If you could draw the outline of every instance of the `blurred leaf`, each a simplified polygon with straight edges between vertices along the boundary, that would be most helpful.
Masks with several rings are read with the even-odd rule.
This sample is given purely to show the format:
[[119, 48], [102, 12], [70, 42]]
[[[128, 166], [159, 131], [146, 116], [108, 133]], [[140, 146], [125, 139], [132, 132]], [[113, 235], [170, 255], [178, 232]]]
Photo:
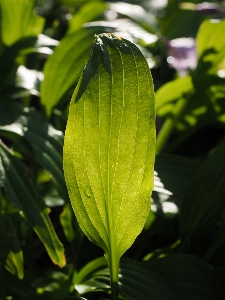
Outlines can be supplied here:
[[197, 47], [198, 55], [200, 60], [200, 64], [199, 68], [212, 68], [212, 67], [217, 71], [218, 65], [225, 56], [225, 42], [224, 38], [225, 24], [225, 20], [220, 20], [205, 20], [200, 27], [197, 37]]
[[215, 237], [211, 244], [208, 248], [204, 256], [204, 259], [208, 261], [213, 262], [213, 264], [218, 266], [221, 267], [225, 265], [225, 255], [224, 251], [225, 247], [225, 212], [222, 212], [218, 230], [215, 235]]
[[129, 18], [133, 19], [136, 22], [144, 26], [145, 27], [151, 32], [155, 33], [157, 28], [157, 20], [153, 14], [149, 12], [148, 12], [140, 5], [136, 5], [123, 2], [117, 2], [115, 3], [110, 3], [109, 6], [110, 9]]
[[17, 75], [16, 86], [24, 89], [28, 91], [29, 93], [30, 94], [39, 96], [39, 90], [40, 84], [43, 79], [43, 73], [35, 70], [30, 70], [23, 66], [19, 66], [18, 70], [17, 71]]
[[[225, 96], [225, 89], [222, 88], [225, 83], [225, 79], [215, 75], [205, 74], [201, 74], [195, 73], [192, 77], [188, 76], [184, 78], [177, 79], [162, 86], [156, 93], [156, 111], [158, 116], [166, 119], [167, 124], [164, 126], [171, 126], [171, 130], [172, 134], [169, 141], [168, 145], [166, 145], [166, 151], [172, 151], [176, 147], [200, 130], [206, 126], [218, 124], [220, 126], [224, 127], [225, 119], [225, 102], [223, 101]], [[194, 143], [195, 150], [195, 154], [199, 141], [200, 140], [196, 140], [196, 146]], [[160, 131], [157, 138], [159, 142]]]
[[74, 213], [71, 207], [70, 203], [66, 203], [63, 208], [63, 211], [60, 216], [60, 221], [63, 228], [64, 233], [68, 241], [71, 242], [75, 239], [77, 234], [74, 229], [73, 224], [74, 217]]
[[72, 19], [69, 22], [69, 28], [67, 33], [69, 34], [73, 33], [79, 29], [86, 23], [96, 19], [100, 14], [102, 14], [107, 7], [106, 3], [103, 3], [105, 2], [94, 0], [96, 1], [90, 1], [81, 6], [81, 7], [78, 12], [74, 14]]
[[177, 156], [173, 155], [159, 154], [156, 157], [154, 177], [154, 187], [152, 197], [153, 199], [152, 210], [165, 213], [169, 213], [173, 214], [179, 212], [181, 205], [184, 195], [193, 176], [198, 166], [197, 161], [184, 157]]
[[[30, 37], [23, 38], [14, 43], [12, 46], [7, 47], [3, 47], [3, 49], [1, 49], [0, 58], [0, 64], [1, 68], [0, 77], [0, 82], [2, 83], [8, 80], [9, 75], [10, 75], [15, 68], [17, 69], [17, 65], [15, 63], [15, 59], [20, 55], [35, 52], [47, 54], [51, 54], [52, 53], [52, 49], [51, 48], [57, 45], [58, 41], [52, 39], [44, 35], [41, 34], [35, 37], [34, 36]], [[4, 85], [0, 85], [0, 92], [3, 88], [4, 90]]]
[[186, 191], [182, 205], [180, 217], [180, 233], [186, 244], [206, 236], [213, 231], [213, 235], [221, 216], [221, 214], [225, 209], [224, 195], [225, 191], [225, 175], [224, 171], [225, 165], [224, 155], [225, 151], [225, 142], [219, 146], [209, 158], [204, 161], [191, 180], [188, 190]]
[[78, 274], [75, 274], [74, 277], [75, 288], [79, 293], [80, 294], [84, 294], [88, 292], [95, 291], [105, 291], [105, 292], [109, 291], [110, 287], [110, 278], [108, 266], [105, 257], [100, 257], [90, 262], [82, 268]]
[[139, 299], [144, 300], [155, 299], [166, 300], [170, 299], [177, 300], [183, 299], [184, 300], [190, 300], [187, 294], [172, 280], [161, 272], [149, 266], [149, 263], [141, 262], [129, 259], [122, 258], [120, 268], [120, 281], [119, 286], [121, 294], [130, 300], [135, 300]]
[[172, 280], [187, 294], [189, 298], [194, 300], [201, 299], [209, 300], [218, 299], [223, 299], [223, 295], [220, 294], [218, 287], [216, 275], [216, 271], [214, 267], [198, 257], [186, 254], [181, 254], [171, 254], [165, 257], [158, 259], [154, 260], [150, 260], [148, 263], [150, 267], [155, 269], [159, 271], [166, 276]]
[[[117, 20], [109, 21], [100, 21], [92, 22], [85, 24], [85, 28], [95, 28], [103, 32], [112, 32], [119, 36], [125, 37], [126, 38], [136, 43], [139, 43], [139, 45], [144, 45], [144, 46], [153, 44], [160, 38], [155, 34], [149, 33], [149, 32], [133, 21], [129, 19], [115, 19]], [[149, 51], [147, 52], [145, 48], [141, 46], [141, 50], [145, 49], [146, 55], [147, 53], [146, 58], [150, 57], [151, 55]]]
[[65, 297], [68, 296], [71, 283], [68, 276], [64, 273], [62, 272], [55, 271], [51, 272], [46, 275], [39, 278], [32, 284], [35, 288], [37, 293], [40, 296], [37, 298], [41, 299], [56, 300], [60, 300]]
[[[64, 151], [64, 171], [71, 201], [79, 223], [82, 229], [89, 239], [103, 248], [109, 261], [114, 258], [117, 265], [121, 255], [131, 246], [137, 236], [141, 232], [150, 210], [150, 197], [153, 187], [153, 176], [155, 133], [155, 125], [154, 94], [151, 75], [148, 65], [143, 55], [136, 45], [125, 39], [119, 39], [112, 35], [103, 34], [96, 37], [90, 59], [87, 64], [71, 101], [69, 116], [65, 138]], [[113, 253], [111, 258], [109, 253]]]
[[86, 300], [88, 299], [81, 297], [77, 297], [71, 296], [69, 297], [64, 298], [61, 300]]
[[[74, 89], [80, 76], [84, 66], [88, 58], [90, 53], [90, 49], [93, 41], [93, 30], [81, 29], [72, 34], [67, 36], [62, 39], [59, 46], [55, 48], [54, 52], [49, 58], [46, 63], [44, 67], [44, 79], [41, 86], [41, 103], [45, 106], [46, 112], [48, 116], [50, 115], [53, 107], [54, 107], [69, 89]], [[72, 91], [71, 94], [72, 97]]]
[[44, 24], [44, 18], [35, 15], [33, 11], [34, 1], [32, 0], [17, 0], [16, 2], [13, 0], [1, 0], [0, 5], [1, 3], [2, 17], [2, 22], [1, 26], [2, 36], [3, 43], [7, 45], [11, 45], [20, 39], [29, 36], [36, 36], [42, 32]]
[[63, 135], [61, 131], [56, 130], [49, 124], [44, 121], [38, 113], [38, 112], [28, 108], [23, 108], [23, 106], [17, 103], [8, 101], [3, 103], [3, 100], [0, 104], [0, 130], [1, 134], [9, 134], [9, 133], [18, 135], [26, 139], [30, 144], [38, 162], [52, 174], [57, 188], [62, 198], [66, 201], [68, 198], [67, 188], [66, 188], [62, 166], [62, 157]]
[[157, 115], [161, 117], [166, 118], [173, 116], [176, 105], [177, 100], [184, 98], [185, 98], [189, 95], [194, 92], [194, 89], [191, 76], [187, 76], [183, 78], [179, 78], [165, 84], [156, 92], [156, 109]]
[[[192, 36], [196, 36], [199, 27], [201, 23], [205, 16], [199, 14], [194, 11], [188, 10], [184, 10], [180, 9], [180, 3], [187, 1], [182, 0], [174, 0], [166, 2], [168, 3], [165, 10], [163, 15], [160, 19], [161, 30], [163, 35], [170, 39], [172, 39]], [[190, 2], [197, 3], [202, 2], [200, 0], [193, 0]]]
[[[17, 275], [19, 279], [23, 279], [24, 275], [23, 264], [23, 254], [20, 247], [13, 224], [10, 219], [10, 218], [5, 215], [1, 214], [0, 215], [0, 259], [5, 266], [7, 270], [13, 274], [17, 274]], [[0, 164], [0, 169], [2, 166], [2, 161]], [[0, 159], [1, 161], [1, 156]]]
[[2, 167], [4, 171], [4, 185], [6, 192], [13, 204], [18, 210], [22, 211], [25, 217], [39, 237], [46, 249], [49, 255], [53, 262], [61, 267], [65, 265], [64, 249], [55, 232], [50, 219], [48, 215], [49, 211], [45, 206], [43, 200], [36, 194], [27, 177], [26, 172], [24, 167], [9, 151], [1, 141], [0, 146], [0, 152]]

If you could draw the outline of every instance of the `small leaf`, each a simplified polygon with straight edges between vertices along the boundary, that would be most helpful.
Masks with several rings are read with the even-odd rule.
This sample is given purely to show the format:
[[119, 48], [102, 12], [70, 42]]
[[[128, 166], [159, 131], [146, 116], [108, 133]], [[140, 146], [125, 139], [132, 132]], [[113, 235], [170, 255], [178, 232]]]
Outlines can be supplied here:
[[65, 265], [64, 249], [55, 232], [52, 224], [48, 214], [49, 210], [45, 206], [43, 200], [36, 194], [27, 177], [25, 173], [25, 169], [23, 165], [13, 156], [1, 141], [0, 146], [1, 169], [2, 167], [4, 174], [4, 180], [3, 184], [10, 200], [11, 200], [13, 205], [23, 213], [25, 217], [41, 240], [47, 251], [50, 257], [54, 263], [62, 267]]
[[118, 262], [120, 256], [130, 247], [142, 229], [148, 216], [150, 208], [150, 197], [153, 187], [153, 177], [155, 138], [155, 123], [154, 94], [152, 80], [148, 65], [143, 55], [136, 45], [123, 38], [119, 39], [112, 35], [103, 34], [96, 37], [90, 58], [85, 68], [71, 101], [64, 147], [64, 171], [71, 201], [80, 226], [88, 238], [103, 248], [107, 257], [113, 254]]

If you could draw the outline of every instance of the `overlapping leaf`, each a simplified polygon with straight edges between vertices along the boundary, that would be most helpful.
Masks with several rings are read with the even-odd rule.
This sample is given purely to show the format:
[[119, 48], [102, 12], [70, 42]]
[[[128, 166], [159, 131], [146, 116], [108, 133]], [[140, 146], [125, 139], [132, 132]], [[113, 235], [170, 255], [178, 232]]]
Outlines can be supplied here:
[[4, 173], [3, 185], [12, 204], [23, 213], [25, 217], [39, 237], [43, 243], [50, 257], [54, 263], [62, 267], [65, 265], [64, 249], [55, 232], [48, 214], [49, 210], [45, 206], [43, 201], [35, 192], [28, 179], [26, 175], [24, 166], [9, 152], [1, 141], [0, 147], [1, 167]]
[[90, 239], [103, 248], [107, 255], [112, 247], [117, 259], [129, 248], [143, 227], [150, 209], [150, 197], [153, 185], [154, 146], [155, 142], [154, 95], [152, 81], [148, 65], [140, 50], [132, 43], [127, 40], [104, 34], [97, 37], [92, 50], [92, 55], [84, 70], [71, 102], [64, 147], [64, 167], [67, 184], [72, 204], [81, 228]]

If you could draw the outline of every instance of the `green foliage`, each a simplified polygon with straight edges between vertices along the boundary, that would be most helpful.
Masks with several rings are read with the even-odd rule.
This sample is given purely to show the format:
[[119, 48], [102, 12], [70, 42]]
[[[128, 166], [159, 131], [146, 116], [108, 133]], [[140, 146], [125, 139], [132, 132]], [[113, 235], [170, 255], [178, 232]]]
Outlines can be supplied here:
[[[116, 299], [117, 295], [110, 291], [118, 275], [118, 300], [164, 299], [225, 300], [225, 209], [224, 205], [225, 97], [224, 7], [221, 2], [209, 8], [201, 6], [198, 0], [183, 5], [181, 0], [169, 1], [131, 1], [44, 0], [0, 0], [0, 69], [0, 279], [0, 299], [26, 300], [97, 299]], [[153, 188], [154, 136], [153, 114], [149, 124], [149, 109], [153, 112], [153, 89], [149, 68], [150, 66], [156, 97], [156, 125], [157, 133]], [[65, 166], [69, 188], [74, 193], [72, 197], [73, 209], [70, 203], [63, 170], [63, 153], [64, 135], [69, 114], [69, 119], [65, 143]], [[112, 245], [116, 260], [113, 268], [103, 256], [103, 251], [87, 239], [78, 225], [78, 221], [88, 237], [103, 248], [109, 261]], [[196, 47], [185, 44], [185, 40], [170, 40], [184, 37], [195, 38]], [[150, 153], [146, 150], [148, 135], [151, 139]], [[95, 33], [99, 37], [92, 47]], [[69, 107], [70, 100], [76, 86], [76, 90]], [[180, 68], [186, 64], [184, 71], [180, 73]], [[69, 174], [76, 172], [77, 179]]]

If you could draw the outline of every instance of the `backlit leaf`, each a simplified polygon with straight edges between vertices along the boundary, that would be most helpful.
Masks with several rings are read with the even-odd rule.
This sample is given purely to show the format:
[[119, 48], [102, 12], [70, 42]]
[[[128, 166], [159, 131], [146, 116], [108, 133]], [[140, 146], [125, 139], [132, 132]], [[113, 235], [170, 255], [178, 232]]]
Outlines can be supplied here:
[[155, 139], [155, 121], [154, 94], [152, 80], [148, 65], [143, 55], [136, 45], [125, 39], [119, 39], [112, 35], [103, 34], [96, 37], [90, 58], [84, 70], [71, 102], [64, 146], [64, 170], [69, 193], [73, 208], [82, 229], [88, 238], [104, 249], [107, 257], [113, 252], [117, 259], [131, 246], [137, 236], [141, 232], [150, 210], [150, 198], [153, 187], [153, 175]]

